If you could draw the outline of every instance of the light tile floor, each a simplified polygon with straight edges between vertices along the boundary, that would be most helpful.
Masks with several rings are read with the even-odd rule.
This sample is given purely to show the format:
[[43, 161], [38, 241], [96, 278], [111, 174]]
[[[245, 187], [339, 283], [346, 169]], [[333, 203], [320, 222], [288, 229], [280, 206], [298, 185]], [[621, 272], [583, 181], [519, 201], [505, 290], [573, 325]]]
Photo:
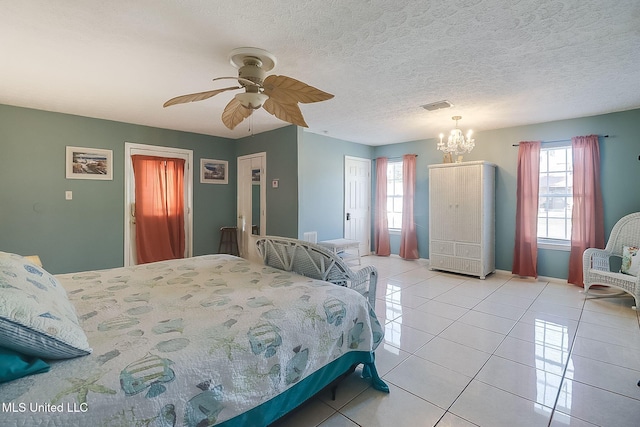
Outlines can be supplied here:
[[279, 427], [427, 426], [450, 427], [485, 426], [489, 427], [540, 426], [563, 427], [610, 426], [640, 426], [640, 332], [638, 312], [632, 309], [632, 297], [588, 299], [572, 284], [516, 278], [504, 273], [491, 274], [486, 280], [430, 270], [426, 260], [406, 261], [394, 256], [388, 258], [368, 256], [362, 258], [364, 265], [375, 265], [379, 271], [376, 312], [380, 321], [385, 324], [385, 340], [376, 351], [378, 371], [390, 388], [389, 395], [372, 389], [367, 381], [354, 374], [340, 384], [335, 402], [328, 391], [321, 393], [273, 425]]

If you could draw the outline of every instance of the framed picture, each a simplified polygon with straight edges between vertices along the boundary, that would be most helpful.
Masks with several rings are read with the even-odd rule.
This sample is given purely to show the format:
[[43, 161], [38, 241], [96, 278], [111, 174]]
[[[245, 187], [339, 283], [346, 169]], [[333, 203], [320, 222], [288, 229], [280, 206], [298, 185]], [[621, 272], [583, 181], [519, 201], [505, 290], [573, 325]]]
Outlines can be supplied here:
[[252, 169], [252, 184], [255, 185], [260, 185], [260, 174], [261, 170], [259, 169]]
[[113, 180], [113, 157], [112, 150], [103, 149], [66, 146], [66, 179]]
[[201, 159], [200, 162], [200, 183], [217, 184], [228, 184], [228, 162], [223, 160]]

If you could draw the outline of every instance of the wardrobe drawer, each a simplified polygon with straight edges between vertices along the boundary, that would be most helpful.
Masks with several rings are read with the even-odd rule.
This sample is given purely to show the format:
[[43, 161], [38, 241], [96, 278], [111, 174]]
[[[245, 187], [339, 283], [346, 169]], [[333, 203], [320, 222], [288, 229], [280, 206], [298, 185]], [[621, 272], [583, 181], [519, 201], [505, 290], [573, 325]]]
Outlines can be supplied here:
[[434, 269], [449, 270], [455, 269], [456, 258], [451, 256], [445, 256], [434, 254], [430, 256], [430, 268]]
[[474, 275], [479, 275], [481, 270], [481, 265], [480, 261], [469, 259], [458, 258], [451, 256], [444, 256], [435, 254], [430, 256], [430, 268], [434, 269], [457, 272]]
[[430, 248], [430, 253], [445, 255], [455, 255], [454, 248], [454, 242], [438, 241], [431, 241]]
[[480, 275], [481, 265], [479, 261], [468, 259], [464, 259], [456, 258], [455, 260], [456, 270], [460, 272], [475, 275]]
[[481, 259], [481, 245], [459, 244], [456, 245], [455, 255], [459, 257], [471, 258], [476, 259]]

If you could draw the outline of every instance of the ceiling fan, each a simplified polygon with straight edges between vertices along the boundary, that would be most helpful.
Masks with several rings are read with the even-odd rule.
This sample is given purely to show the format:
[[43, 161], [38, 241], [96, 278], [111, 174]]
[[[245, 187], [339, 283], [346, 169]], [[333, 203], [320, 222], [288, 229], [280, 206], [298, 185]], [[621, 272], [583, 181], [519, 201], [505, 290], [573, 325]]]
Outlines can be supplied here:
[[222, 114], [222, 121], [230, 129], [234, 129], [238, 124], [251, 115], [253, 111], [262, 107], [269, 113], [283, 121], [304, 127], [308, 127], [297, 103], [309, 103], [325, 101], [335, 96], [293, 78], [282, 75], [265, 75], [276, 66], [276, 59], [274, 55], [262, 49], [246, 47], [234, 49], [228, 57], [232, 65], [238, 68], [238, 77], [219, 77], [212, 80], [235, 79], [240, 86], [236, 86], [179, 96], [171, 99], [164, 103], [164, 107], [178, 104], [204, 100], [226, 91], [244, 89], [244, 92], [236, 94], [227, 105]]

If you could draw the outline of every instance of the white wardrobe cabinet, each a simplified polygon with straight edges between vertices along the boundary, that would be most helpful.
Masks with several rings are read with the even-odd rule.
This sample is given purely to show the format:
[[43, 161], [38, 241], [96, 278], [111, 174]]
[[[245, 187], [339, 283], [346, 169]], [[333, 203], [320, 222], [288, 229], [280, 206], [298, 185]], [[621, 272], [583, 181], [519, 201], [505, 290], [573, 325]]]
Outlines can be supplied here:
[[445, 164], [429, 165], [429, 252], [430, 268], [477, 276], [483, 279], [495, 269], [495, 165], [484, 161]]

